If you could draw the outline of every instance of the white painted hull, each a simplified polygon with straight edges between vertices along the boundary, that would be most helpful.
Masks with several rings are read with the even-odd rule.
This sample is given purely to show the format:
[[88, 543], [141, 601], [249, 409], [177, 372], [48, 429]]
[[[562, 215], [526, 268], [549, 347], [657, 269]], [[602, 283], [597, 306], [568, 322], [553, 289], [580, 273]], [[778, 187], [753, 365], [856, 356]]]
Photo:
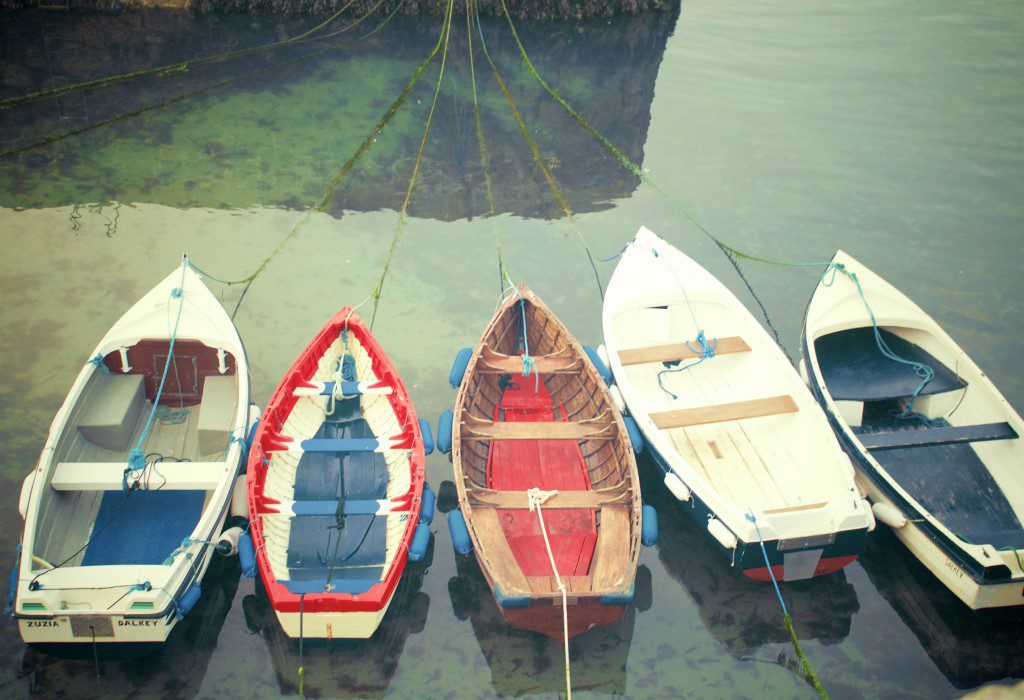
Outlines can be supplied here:
[[[928, 570], [966, 605], [975, 610], [989, 608], [1024, 605], [1024, 580], [1020, 577], [1001, 583], [979, 584], [971, 575], [952, 560], [917, 524], [910, 522], [901, 528], [893, 529], [893, 533]], [[880, 492], [869, 480], [859, 477], [857, 481], [873, 503], [886, 503], [895, 508], [894, 503]]]
[[[860, 328], [871, 328], [871, 318], [864, 304], [867, 299], [879, 327], [919, 347], [952, 371], [967, 385], [966, 390], [953, 390], [917, 398], [912, 409], [930, 419], [943, 418], [953, 428], [1006, 422], [1020, 435], [1024, 435], [1024, 422], [983, 372], [959, 346], [928, 314], [893, 286], [841, 250], [832, 260], [857, 276], [864, 298], [850, 278], [838, 272], [831, 284], [818, 284], [810, 301], [805, 318], [802, 365], [812, 389], [853, 458], [859, 485], [873, 503], [886, 505], [909, 522], [893, 529], [895, 535], [946, 587], [972, 609], [1024, 605], [1024, 572], [1020, 564], [1024, 549], [971, 543], [921, 504], [862, 443], [852, 426], [859, 426], [865, 403], [833, 400], [820, 368], [815, 341], [827, 335]], [[1019, 438], [969, 443], [1013, 509], [1019, 521], [1024, 522], [1024, 445]]]
[[301, 636], [305, 639], [367, 639], [372, 636], [379, 626], [393, 599], [393, 595], [380, 610], [363, 612], [307, 613], [302, 614], [301, 625], [299, 613], [274, 612], [286, 636], [297, 639]]
[[[91, 354], [102, 357], [143, 340], [168, 339], [180, 304], [182, 313], [177, 338], [192, 340], [227, 353], [234, 358], [237, 380], [234, 411], [229, 412], [231, 440], [217, 462], [208, 462], [207, 494], [188, 546], [175, 551], [167, 565], [67, 565], [59, 568], [34, 556], [40, 534], [58, 531], [61, 521], [39, 532], [36, 527], [57, 484], [55, 478], [69, 430], [74, 431], [74, 420], [87, 385], [102, 370], [96, 365], [86, 362], [56, 416], [36, 468], [27, 476], [19, 505], [25, 520], [14, 611], [23, 640], [27, 643], [92, 643], [94, 631], [96, 643], [162, 643], [178, 622], [174, 611], [183, 594], [202, 580], [215, 549], [203, 542], [216, 541], [223, 528], [234, 483], [241, 464], [244, 440], [250, 421], [248, 365], [242, 341], [226, 312], [192, 269], [179, 267], [127, 311], [107, 333]], [[64, 493], [89, 494], [122, 488], [120, 475], [115, 485], [93, 485]], [[151, 484], [139, 482], [143, 490]], [[145, 582], [146, 590], [135, 588]], [[175, 296], [172, 290], [185, 290]]]
[[[748, 542], [779, 541], [778, 551], [769, 551], [775, 576], [790, 581], [845, 567], [859, 552], [863, 534], [875, 524], [868, 506], [856, 489], [849, 461], [810, 392], [779, 348], [741, 303], [719, 280], [648, 229], [642, 228], [623, 254], [609, 284], [603, 311], [604, 337], [609, 363], [626, 406], [675, 487], [688, 510], [699, 511], [710, 534], [729, 552], [732, 563], [747, 572], [759, 566], [767, 577], [761, 548], [736, 562]], [[703, 330], [709, 343], [722, 343], [721, 351], [704, 361], [685, 360], [686, 370], [666, 375], [663, 361], [637, 358], [663, 348], [693, 348], [698, 330]], [[789, 408], [733, 418], [713, 416], [724, 407], [758, 404], [784, 404]], [[673, 426], [672, 413], [708, 416]], [[817, 557], [831, 562], [824, 568], [816, 566]]]

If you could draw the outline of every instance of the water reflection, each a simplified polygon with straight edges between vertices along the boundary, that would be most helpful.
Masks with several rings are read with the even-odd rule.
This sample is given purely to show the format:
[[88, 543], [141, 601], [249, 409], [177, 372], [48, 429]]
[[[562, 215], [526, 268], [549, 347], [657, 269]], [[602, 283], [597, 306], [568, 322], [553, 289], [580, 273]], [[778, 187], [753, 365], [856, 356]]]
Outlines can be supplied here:
[[[733, 657], [740, 659], [750, 656], [764, 645], [790, 642], [790, 636], [783, 626], [781, 609], [772, 585], [751, 580], [731, 567], [707, 533], [697, 526], [683, 509], [690, 506], [678, 502], [659, 481], [660, 469], [644, 456], [639, 462], [644, 500], [657, 509], [659, 518], [658, 558], [668, 573], [684, 587], [698, 608], [701, 622]], [[837, 644], [849, 636], [852, 619], [860, 607], [854, 586], [847, 581], [844, 570], [832, 574], [803, 581], [785, 582], [782, 592], [793, 619], [798, 638], [802, 640], [814, 639], [826, 644]]]
[[[304, 693], [314, 697], [380, 697], [386, 694], [409, 635], [422, 632], [426, 623], [430, 600], [428, 595], [421, 591], [423, 580], [432, 562], [434, 546], [432, 542], [427, 554], [422, 562], [408, 564], [396, 589], [393, 600], [378, 629], [370, 639], [363, 641], [305, 641], [303, 651]], [[283, 695], [295, 695], [299, 693], [298, 669], [300, 665], [298, 640], [289, 638], [281, 629], [262, 585], [257, 585], [255, 593], [245, 596], [242, 601], [245, 622], [249, 630], [265, 640], [276, 675], [279, 691]]]
[[862, 565], [872, 583], [920, 641], [924, 649], [939, 670], [957, 689], [971, 689], [985, 682], [1020, 676], [1024, 663], [1024, 607], [973, 612], [931, 574], [908, 550], [899, 543], [888, 528], [880, 527], [868, 540], [862, 560]]
[[[502, 697], [564, 692], [565, 684], [562, 643], [540, 634], [512, 627], [505, 621], [497, 607], [485, 578], [472, 554], [467, 557], [455, 554], [457, 575], [448, 580], [448, 591], [456, 619], [469, 620], [484, 658], [490, 669], [492, 685], [496, 694]], [[637, 591], [634, 603], [626, 608], [620, 621], [575, 636], [569, 643], [573, 690], [612, 695], [624, 695], [627, 687], [627, 664], [637, 614], [651, 607], [651, 572], [641, 565], [637, 573]]]
[[[292, 45], [42, 102], [0, 111], [0, 152], [39, 141], [53, 133], [77, 129], [237, 77], [222, 88], [4, 160], [0, 173], [0, 206], [21, 207], [148, 202], [179, 206], [238, 208], [257, 205], [303, 208], [316, 199], [400, 91], [412, 70], [436, 44], [439, 19], [398, 17], [379, 32], [363, 39], [358, 31], [322, 42]], [[7, 97], [142, 67], [165, 65], [300, 34], [307, 22], [273, 17], [205, 16], [200, 23], [185, 14], [140, 12], [84, 16], [23, 11], [0, 22], [0, 41], [12, 51], [0, 96]], [[560, 76], [554, 87], [637, 162], [642, 161], [657, 73], [680, 6], [667, 2], [662, 10], [606, 21], [522, 23], [521, 35], [540, 71]], [[604, 209], [636, 188], [639, 180], [623, 168], [526, 75], [504, 20], [485, 18], [482, 25], [489, 49], [538, 143], [548, 166], [576, 212]], [[462, 19], [453, 27], [445, 78], [410, 215], [450, 220], [487, 213], [473, 114], [466, 28]], [[474, 36], [480, 111], [490, 155], [490, 170], [499, 210], [527, 216], [561, 216]], [[327, 211], [397, 209], [408, 181], [437, 73], [432, 67], [330, 204]], [[325, 47], [329, 51], [310, 60], [288, 63]]]
[[[238, 586], [240, 571], [237, 558], [226, 559], [215, 555], [201, 584], [202, 595], [198, 603], [174, 630], [164, 645], [156, 647], [157, 652], [141, 657], [134, 646], [101, 644], [96, 647], [99, 658], [99, 679], [91, 645], [82, 644], [63, 647], [26, 647], [20, 676], [32, 692], [47, 696], [61, 695], [73, 688], [78, 696], [107, 696], [122, 697], [130, 695], [192, 697], [198, 695]], [[151, 651], [155, 648], [147, 645], [145, 651]]]

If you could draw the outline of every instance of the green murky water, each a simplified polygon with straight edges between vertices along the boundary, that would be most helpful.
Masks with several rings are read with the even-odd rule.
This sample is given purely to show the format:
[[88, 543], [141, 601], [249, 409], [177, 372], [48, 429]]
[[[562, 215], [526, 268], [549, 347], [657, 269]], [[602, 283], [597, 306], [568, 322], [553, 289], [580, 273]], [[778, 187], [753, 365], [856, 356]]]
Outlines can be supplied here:
[[[825, 260], [840, 246], [892, 281], [934, 315], [994, 379], [1014, 406], [1024, 409], [1024, 376], [1019, 372], [1024, 285], [1024, 16], [1020, 3], [688, 3], [677, 13], [585, 23], [523, 25], [524, 41], [540, 71], [704, 224], [740, 249], [782, 259]], [[74, 376], [103, 331], [187, 251], [202, 267], [224, 277], [243, 277], [278, 246], [365, 136], [436, 41], [437, 21], [398, 20], [371, 37], [300, 46], [0, 113], [0, 152], [238, 76], [223, 88], [0, 161], [0, 441], [0, 544], [11, 558], [21, 530], [17, 491]], [[473, 129], [464, 23], [456, 22], [432, 137], [374, 329], [408, 384], [420, 413], [432, 420], [455, 400], [445, 377], [453, 351], [476, 340], [499, 296], [494, 228], [498, 228], [512, 275], [529, 283], [583, 341], [600, 342], [600, 302], [585, 252], [534, 167], [503, 97], [477, 54], [477, 77], [500, 214], [489, 219]], [[662, 542], [641, 555], [640, 579], [651, 586], [620, 624], [575, 638], [570, 646], [577, 693], [639, 697], [813, 697], [796, 668], [772, 591], [737, 574], [667, 497], [644, 462], [645, 498], [660, 510]], [[834, 697], [953, 697], [982, 684], [1023, 677], [1021, 616], [970, 614], [885, 532], [875, 532], [862, 558], [840, 574], [784, 587], [804, 649]], [[466, 697], [557, 693], [562, 686], [559, 644], [503, 624], [474, 563], [455, 560], [440, 516], [432, 558], [407, 576], [379, 634], [363, 645], [306, 650], [306, 692], [323, 696]], [[367, 296], [383, 266], [437, 76], [434, 66], [326, 207], [291, 237], [248, 292], [235, 318], [252, 361], [254, 399], [262, 403], [304, 343], [333, 311]], [[98, 681], [93, 664], [25, 650], [9, 618], [0, 621], [0, 686], [4, 695], [297, 695], [298, 646], [284, 638], [251, 580], [237, 581], [237, 563], [224, 560], [208, 574], [201, 603], [158, 655], [142, 660], [102, 660]], [[311, 23], [307, 20], [71, 15], [51, 12], [0, 14], [0, 96], [293, 36]], [[653, 191], [617, 165], [526, 76], [502, 23], [484, 21], [487, 44], [595, 254], [608, 257], [644, 223], [696, 258], [756, 309], [755, 302], [726, 259]], [[792, 352], [816, 273], [750, 264], [743, 270]], [[427, 459], [431, 484], [450, 478], [450, 463], [438, 454]], [[230, 310], [241, 290], [214, 286]], [[274, 68], [329, 45], [321, 56]]]

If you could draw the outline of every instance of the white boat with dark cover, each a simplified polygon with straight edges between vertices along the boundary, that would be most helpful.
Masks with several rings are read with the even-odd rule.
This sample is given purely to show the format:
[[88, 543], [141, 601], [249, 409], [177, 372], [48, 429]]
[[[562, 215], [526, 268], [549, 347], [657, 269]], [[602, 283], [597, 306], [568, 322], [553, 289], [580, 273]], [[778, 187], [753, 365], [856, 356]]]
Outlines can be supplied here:
[[12, 578], [9, 602], [25, 643], [162, 642], [200, 595], [199, 583], [206, 570], [226, 516], [236, 475], [242, 462], [249, 425], [258, 412], [249, 406], [249, 373], [243, 345], [228, 315], [184, 259], [182, 265], [142, 298], [115, 323], [86, 362], [54, 420], [36, 468], [24, 480], [19, 507], [25, 523], [18, 565]]
[[830, 573], [850, 564], [861, 551], [864, 535], [875, 525], [869, 506], [855, 487], [851, 465], [815, 401], [784, 354], [737, 298], [705, 269], [644, 227], [624, 251], [609, 284], [603, 308], [604, 337], [609, 362], [624, 402], [665, 474], [665, 485], [743, 573], [756, 580], [770, 579], [766, 558], [776, 579], [790, 581]]
[[1024, 604], [1024, 458], [1023, 421], [989, 379], [938, 324], [906, 296], [841, 250], [812, 296], [806, 314], [802, 349], [812, 390], [856, 464], [858, 481], [874, 504], [875, 512], [923, 564], [967, 605], [975, 609]]

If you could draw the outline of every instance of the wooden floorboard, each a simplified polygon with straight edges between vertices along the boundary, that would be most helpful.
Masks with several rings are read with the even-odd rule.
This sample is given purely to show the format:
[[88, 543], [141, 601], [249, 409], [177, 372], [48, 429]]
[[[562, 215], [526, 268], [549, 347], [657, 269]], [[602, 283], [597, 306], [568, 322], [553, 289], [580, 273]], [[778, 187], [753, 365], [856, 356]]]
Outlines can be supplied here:
[[653, 413], [649, 416], [657, 427], [663, 429], [679, 428], [712, 423], [733, 421], [786, 413], [795, 412], [799, 409], [791, 396], [785, 395], [766, 398]]
[[[686, 346], [684, 342], [668, 344], [639, 348], [620, 350], [618, 354], [621, 363], [625, 366], [650, 363], [679, 361], [701, 357], [701, 352], [695, 352]], [[720, 355], [749, 352], [750, 348], [741, 337], [724, 337], [718, 339], [714, 349], [715, 355]]]

